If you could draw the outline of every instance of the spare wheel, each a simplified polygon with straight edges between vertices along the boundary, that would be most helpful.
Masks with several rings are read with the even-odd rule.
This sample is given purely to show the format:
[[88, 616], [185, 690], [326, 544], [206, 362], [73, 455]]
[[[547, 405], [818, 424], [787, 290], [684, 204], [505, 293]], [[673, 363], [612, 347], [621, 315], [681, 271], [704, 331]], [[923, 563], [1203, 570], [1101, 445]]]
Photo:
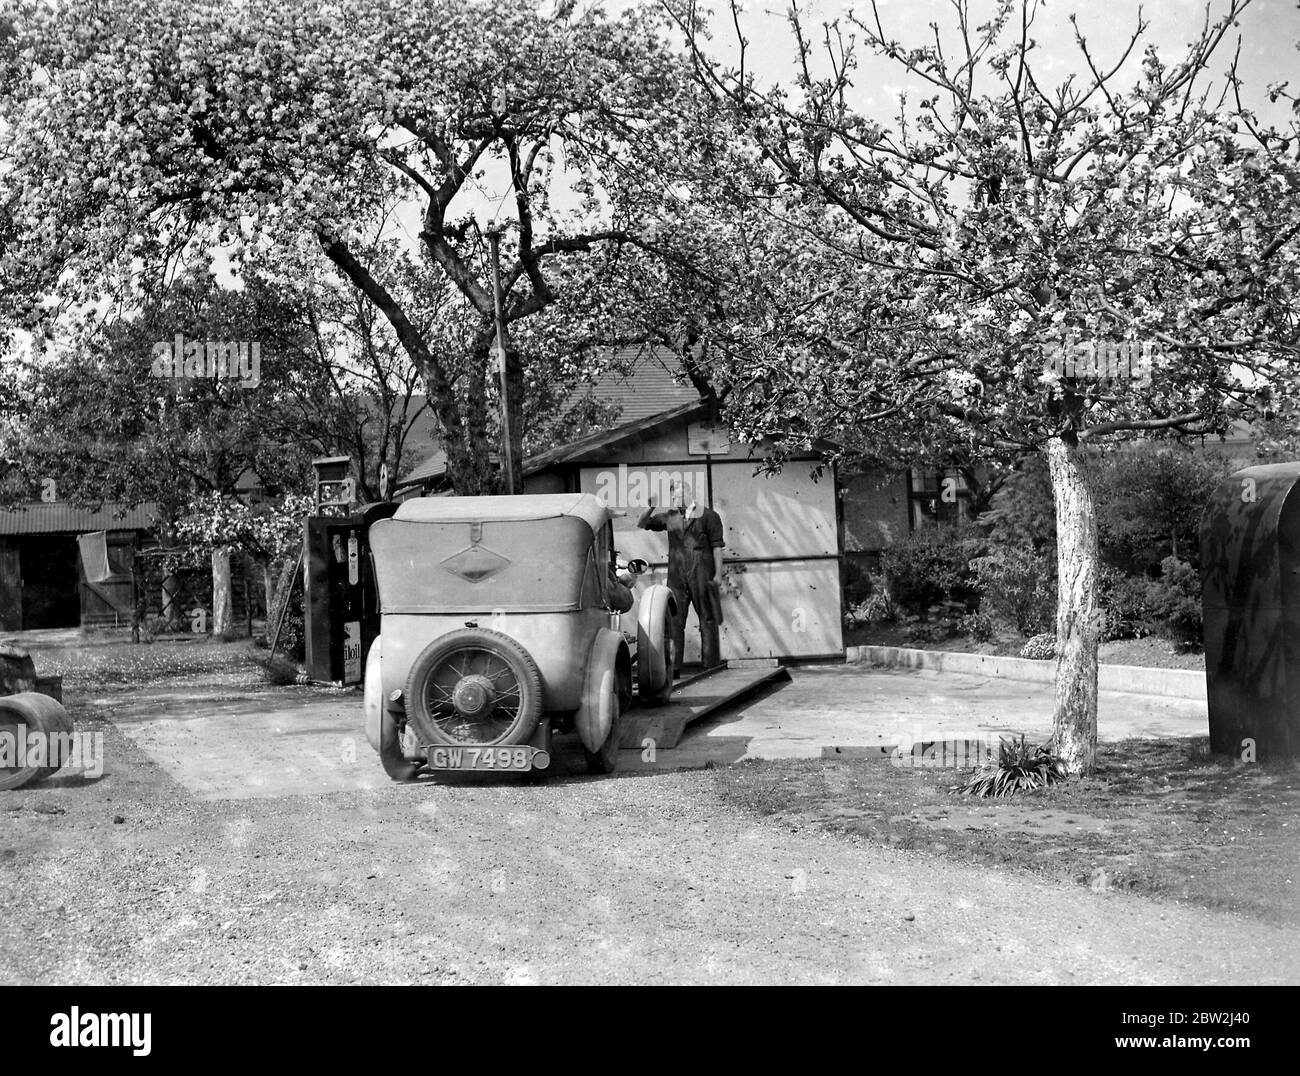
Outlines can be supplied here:
[[527, 743], [542, 712], [542, 681], [536, 663], [517, 641], [499, 632], [472, 628], [453, 631], [432, 642], [412, 664], [405, 690], [406, 714], [414, 729], [429, 742], [442, 744], [511, 745]]

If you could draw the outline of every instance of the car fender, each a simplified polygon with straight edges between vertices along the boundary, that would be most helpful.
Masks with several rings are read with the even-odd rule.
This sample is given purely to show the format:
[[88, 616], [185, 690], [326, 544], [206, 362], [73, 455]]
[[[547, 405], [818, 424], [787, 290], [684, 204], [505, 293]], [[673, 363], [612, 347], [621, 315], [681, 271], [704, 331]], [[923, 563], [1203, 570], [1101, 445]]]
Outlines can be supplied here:
[[618, 668], [620, 657], [630, 664], [627, 647], [620, 632], [605, 628], [598, 632], [589, 653], [581, 703], [575, 715], [575, 727], [584, 746], [591, 752], [598, 752], [607, 738], [614, 714], [614, 708], [618, 687]]
[[382, 709], [384, 702], [381, 662], [381, 637], [376, 637], [368, 650], [364, 678], [364, 697], [365, 736], [374, 751], [379, 752]]

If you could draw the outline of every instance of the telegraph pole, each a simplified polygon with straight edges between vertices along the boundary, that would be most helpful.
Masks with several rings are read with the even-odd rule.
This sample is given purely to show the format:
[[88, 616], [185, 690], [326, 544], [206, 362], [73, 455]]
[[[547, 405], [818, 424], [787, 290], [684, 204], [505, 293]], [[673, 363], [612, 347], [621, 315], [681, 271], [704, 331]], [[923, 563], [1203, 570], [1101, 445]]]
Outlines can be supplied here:
[[513, 450], [512, 428], [510, 415], [509, 390], [499, 258], [500, 229], [494, 224], [486, 231], [489, 242], [494, 304], [496, 366], [498, 374], [501, 412], [501, 439], [500, 454], [504, 492], [511, 495], [519, 493]]

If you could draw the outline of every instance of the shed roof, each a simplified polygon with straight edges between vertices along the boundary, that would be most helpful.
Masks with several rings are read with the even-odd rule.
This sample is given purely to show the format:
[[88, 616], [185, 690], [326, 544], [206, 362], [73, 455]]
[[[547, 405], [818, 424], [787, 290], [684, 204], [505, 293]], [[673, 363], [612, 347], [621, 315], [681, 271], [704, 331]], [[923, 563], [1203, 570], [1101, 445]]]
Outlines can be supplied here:
[[608, 430], [603, 430], [538, 454], [526, 461], [523, 471], [525, 475], [533, 474], [556, 464], [579, 460], [587, 454], [611, 448], [618, 443], [635, 438], [663, 425], [688, 419], [707, 413], [707, 406], [697, 400], [662, 412], [648, 415], [636, 421], [623, 424]]
[[156, 524], [159, 514], [156, 504], [148, 502], [134, 506], [113, 502], [105, 502], [97, 509], [79, 507], [67, 502], [29, 502], [9, 510], [0, 510], [0, 535], [11, 536], [50, 534], [78, 534], [99, 531], [148, 530]]

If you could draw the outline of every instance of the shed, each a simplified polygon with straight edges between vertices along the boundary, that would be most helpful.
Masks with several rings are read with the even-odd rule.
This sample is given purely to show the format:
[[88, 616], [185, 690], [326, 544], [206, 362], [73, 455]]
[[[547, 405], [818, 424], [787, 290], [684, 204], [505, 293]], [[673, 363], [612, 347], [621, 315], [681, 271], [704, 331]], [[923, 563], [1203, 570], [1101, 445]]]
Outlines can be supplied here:
[[[833, 476], [814, 479], [815, 457], [791, 460], [778, 475], [755, 474], [764, 447], [731, 443], [725, 428], [710, 425], [706, 406], [697, 403], [672, 409], [566, 445], [530, 459], [524, 468], [525, 492], [590, 492], [611, 508], [627, 513], [614, 521], [615, 536], [621, 555], [646, 559], [653, 567], [652, 581], [666, 582], [667, 538], [635, 527], [636, 519], [649, 503], [666, 504], [671, 483], [679, 478], [722, 518], [726, 540], [722, 581], [724, 622], [721, 633], [721, 654], [724, 659], [842, 657], [838, 502]], [[688, 621], [686, 661], [698, 660], [699, 634]]]
[[[133, 571], [140, 535], [153, 527], [158, 513], [152, 503], [132, 507], [108, 502], [96, 509], [82, 508], [62, 501], [26, 503], [0, 512], [0, 631], [129, 623], [135, 599]], [[92, 563], [88, 578], [84, 556], [91, 556]]]

